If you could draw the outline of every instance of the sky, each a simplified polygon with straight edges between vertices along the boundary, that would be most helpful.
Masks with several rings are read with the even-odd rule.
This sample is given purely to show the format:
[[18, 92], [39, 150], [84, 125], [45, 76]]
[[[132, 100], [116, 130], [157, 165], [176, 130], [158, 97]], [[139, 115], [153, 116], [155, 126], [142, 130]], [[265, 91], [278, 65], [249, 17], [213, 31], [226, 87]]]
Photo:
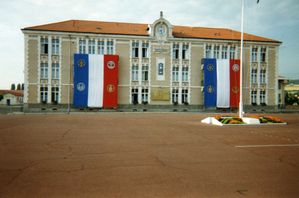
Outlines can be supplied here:
[[[0, 89], [9, 89], [12, 83], [24, 83], [24, 36], [20, 29], [26, 27], [73, 19], [139, 23], [151, 24], [158, 18], [162, 10], [165, 17], [171, 24], [176, 25], [208, 27], [228, 28], [240, 31], [241, 0], [162, 0], [84, 0], [80, 1], [68, 0], [0, 0], [0, 11], [1, 15], [0, 24], [0, 39], [1, 49], [0, 58], [1, 62], [0, 67]], [[299, 79], [299, 17], [298, 13], [299, 7], [299, 0], [262, 0], [257, 4], [256, 0], [245, 0], [244, 21], [244, 31], [253, 34], [281, 41], [284, 43], [280, 46], [279, 61], [279, 74], [290, 79]]]

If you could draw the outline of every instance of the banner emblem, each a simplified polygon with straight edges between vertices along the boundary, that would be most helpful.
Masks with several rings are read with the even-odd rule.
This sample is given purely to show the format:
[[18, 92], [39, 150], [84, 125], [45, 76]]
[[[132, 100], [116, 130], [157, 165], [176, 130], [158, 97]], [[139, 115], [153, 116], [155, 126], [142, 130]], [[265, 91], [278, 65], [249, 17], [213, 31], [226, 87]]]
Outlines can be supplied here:
[[81, 68], [85, 66], [85, 61], [83, 59], [79, 59], [78, 62], [78, 66]]
[[208, 72], [209, 71], [213, 71], [214, 70], [214, 66], [211, 64], [210, 63], [207, 67]]
[[238, 64], [234, 64], [232, 67], [233, 71], [235, 72], [239, 71], [239, 65]]
[[232, 92], [236, 94], [239, 92], [239, 87], [236, 86], [232, 88]]
[[81, 82], [76, 85], [78, 86], [76, 86], [78, 91], [84, 91], [85, 89], [85, 84], [82, 82]]
[[112, 84], [108, 84], [107, 86], [107, 90], [110, 94], [111, 93], [115, 91], [115, 86]]
[[107, 67], [110, 69], [114, 69], [115, 67], [115, 62], [113, 61], [108, 61], [107, 63]]
[[213, 93], [214, 91], [214, 90], [213, 86], [209, 85], [207, 89], [208, 93]]

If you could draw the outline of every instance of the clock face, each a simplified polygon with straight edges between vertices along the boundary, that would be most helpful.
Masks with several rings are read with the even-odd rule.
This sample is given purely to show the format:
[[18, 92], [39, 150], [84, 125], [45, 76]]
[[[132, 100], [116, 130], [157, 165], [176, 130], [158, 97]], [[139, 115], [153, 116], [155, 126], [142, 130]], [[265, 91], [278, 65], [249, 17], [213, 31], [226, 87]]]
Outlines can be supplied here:
[[160, 24], [157, 28], [157, 34], [161, 36], [164, 35], [165, 35], [166, 31], [165, 26], [161, 25]]

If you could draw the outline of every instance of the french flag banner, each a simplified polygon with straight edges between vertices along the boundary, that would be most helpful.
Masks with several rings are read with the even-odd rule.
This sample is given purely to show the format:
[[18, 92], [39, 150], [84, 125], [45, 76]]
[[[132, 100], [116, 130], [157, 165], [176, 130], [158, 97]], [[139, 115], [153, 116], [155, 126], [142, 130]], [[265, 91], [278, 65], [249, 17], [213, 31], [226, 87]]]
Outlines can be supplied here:
[[117, 108], [118, 88], [118, 62], [119, 58], [118, 55], [108, 55], [86, 54], [74, 54], [74, 88], [73, 103], [74, 107], [81, 108], [87, 107], [106, 108]]
[[240, 60], [218, 59], [203, 59], [204, 67], [204, 103], [205, 107], [214, 107], [221, 108], [238, 107], [240, 92], [239, 94], [240, 84]]

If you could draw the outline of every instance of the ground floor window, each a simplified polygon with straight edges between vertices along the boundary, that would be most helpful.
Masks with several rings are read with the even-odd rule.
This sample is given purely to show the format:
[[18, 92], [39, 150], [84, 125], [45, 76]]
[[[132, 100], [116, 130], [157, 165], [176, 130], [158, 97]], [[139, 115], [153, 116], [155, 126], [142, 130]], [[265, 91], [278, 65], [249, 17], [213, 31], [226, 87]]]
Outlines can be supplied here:
[[148, 102], [148, 88], [143, 88], [142, 91], [142, 96], [141, 94], [142, 98], [142, 102], [143, 104], [147, 104]]
[[134, 88], [131, 90], [132, 104], [138, 104], [138, 89], [137, 88]]
[[252, 105], [256, 105], [257, 101], [257, 91], [253, 90], [251, 92], [251, 103]]
[[182, 103], [184, 104], [188, 104], [188, 89], [182, 89]]
[[48, 87], [46, 86], [41, 86], [40, 89], [40, 102], [43, 103], [47, 103], [48, 93]]
[[55, 104], [59, 103], [58, 102], [59, 94], [59, 87], [52, 87], [51, 90], [51, 94], [52, 98], [51, 96], [52, 101], [51, 102]]
[[176, 88], [172, 89], [172, 103], [176, 105], [177, 103], [178, 105], [178, 90], [179, 89]]
[[266, 91], [265, 90], [261, 90], [260, 93], [260, 104], [262, 105], [266, 105]]

